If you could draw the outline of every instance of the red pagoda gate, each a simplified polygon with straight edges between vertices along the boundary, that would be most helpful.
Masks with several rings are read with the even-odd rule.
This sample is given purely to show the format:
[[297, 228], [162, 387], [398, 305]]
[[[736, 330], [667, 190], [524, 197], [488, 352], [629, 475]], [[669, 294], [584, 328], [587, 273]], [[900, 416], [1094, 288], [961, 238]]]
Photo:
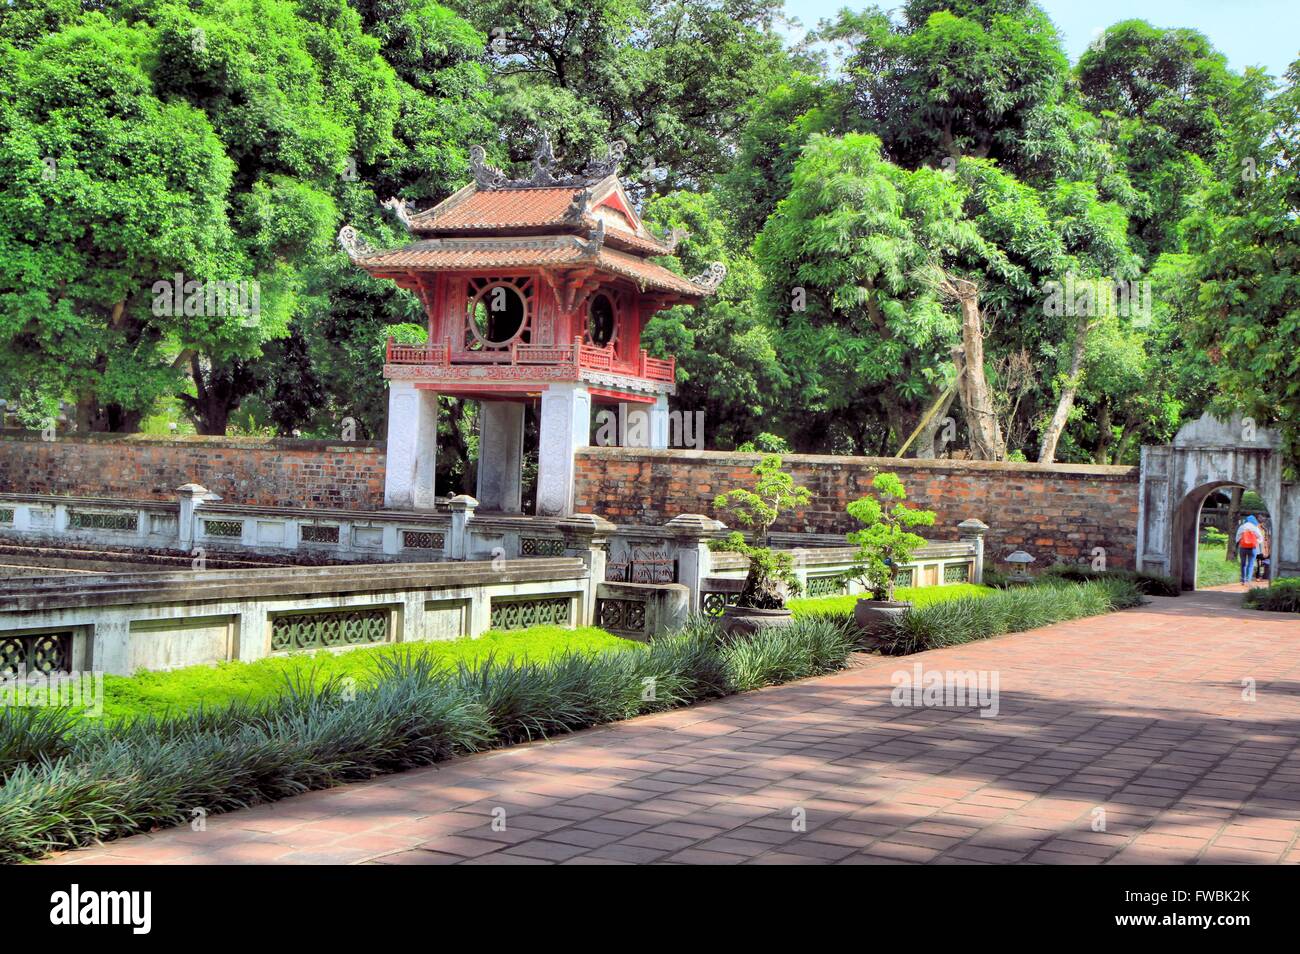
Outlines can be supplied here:
[[350, 225], [340, 232], [340, 241], [353, 262], [373, 276], [392, 280], [420, 297], [428, 318], [428, 343], [415, 347], [389, 343], [384, 373], [390, 383], [385, 506], [426, 510], [434, 505], [438, 394], [481, 401], [477, 497], [484, 511], [520, 512], [524, 404], [541, 399], [537, 514], [564, 515], [572, 513], [574, 450], [589, 444], [592, 403], [636, 402], [649, 410], [651, 446], [667, 447], [667, 397], [674, 393], [675, 361], [651, 358], [641, 347], [641, 331], [655, 312], [678, 303], [694, 303], [714, 291], [725, 273], [720, 264], [690, 281], [649, 260], [673, 253], [678, 237], [660, 241], [641, 223], [616, 174], [624, 147], [616, 142], [603, 162], [590, 162], [580, 175], [555, 177], [550, 146], [544, 138], [529, 179], [512, 180], [486, 163], [482, 147], [470, 150], [475, 180], [431, 209], [411, 215], [400, 201], [387, 202], [417, 240], [403, 248], [378, 252], [363, 245]]

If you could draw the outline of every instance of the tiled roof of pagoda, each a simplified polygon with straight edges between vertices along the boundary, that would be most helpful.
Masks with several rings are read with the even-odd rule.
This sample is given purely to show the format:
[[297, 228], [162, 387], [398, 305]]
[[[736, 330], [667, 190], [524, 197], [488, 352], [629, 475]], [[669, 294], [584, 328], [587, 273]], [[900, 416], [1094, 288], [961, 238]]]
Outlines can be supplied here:
[[641, 287], [696, 298], [709, 294], [711, 289], [676, 274], [662, 266], [635, 255], [607, 247], [592, 248], [593, 243], [570, 236], [551, 236], [542, 238], [450, 239], [421, 240], [403, 248], [389, 251], [361, 251], [355, 257], [355, 262], [373, 276], [409, 271], [460, 271], [520, 267], [588, 265], [599, 270], [630, 279]]
[[613, 145], [604, 161], [590, 162], [580, 175], [557, 177], [550, 172], [554, 159], [544, 136], [529, 179], [512, 180], [486, 163], [484, 150], [476, 145], [470, 153], [476, 180], [432, 208], [410, 215], [401, 201], [385, 202], [419, 240], [400, 249], [377, 252], [364, 247], [351, 227], [342, 229], [339, 239], [355, 263], [372, 273], [393, 277], [403, 271], [441, 271], [519, 267], [590, 265], [596, 269], [633, 280], [641, 286], [697, 299], [714, 292], [724, 271], [717, 265], [698, 278], [690, 281], [647, 259], [652, 256], [672, 255], [679, 235], [660, 240], [641, 222], [615, 172], [623, 153], [622, 143]]
[[567, 225], [566, 214], [580, 190], [569, 188], [542, 188], [483, 191], [471, 184], [441, 203], [411, 217], [413, 230], [417, 232], [468, 230], [479, 232], [505, 229]]
[[[432, 208], [410, 216], [410, 230], [420, 236], [544, 233], [564, 233], [584, 235], [596, 226], [603, 198], [622, 196], [621, 187], [615, 176], [588, 189], [542, 187], [484, 190], [473, 183]], [[645, 255], [660, 256], [673, 254], [674, 246], [659, 239], [638, 221], [634, 222], [620, 212], [605, 215], [607, 241], [628, 251]], [[619, 220], [627, 222], [629, 228], [620, 227]]]

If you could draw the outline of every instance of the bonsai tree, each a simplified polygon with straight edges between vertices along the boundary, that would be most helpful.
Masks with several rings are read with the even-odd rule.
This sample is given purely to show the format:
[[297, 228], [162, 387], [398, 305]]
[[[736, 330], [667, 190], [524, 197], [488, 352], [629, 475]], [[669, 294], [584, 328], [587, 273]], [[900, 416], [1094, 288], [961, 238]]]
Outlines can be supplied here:
[[758, 609], [783, 609], [787, 593], [798, 594], [801, 590], [791, 553], [773, 551], [767, 547], [769, 529], [781, 514], [795, 507], [805, 505], [811, 500], [811, 493], [806, 487], [795, 486], [793, 477], [781, 470], [782, 460], [779, 455], [767, 455], [752, 469], [756, 479], [753, 489], [737, 489], [718, 495], [714, 501], [715, 508], [728, 512], [736, 522], [752, 529], [753, 544], [747, 543], [739, 530], [711, 545], [713, 549], [741, 553], [750, 560], [746, 582], [738, 601], [739, 606]]
[[895, 568], [909, 560], [916, 549], [925, 544], [925, 539], [909, 530], [913, 527], [934, 525], [935, 512], [909, 508], [902, 503], [906, 498], [905, 488], [898, 476], [892, 473], [878, 473], [871, 482], [877, 496], [866, 496], [847, 505], [847, 512], [865, 526], [846, 535], [847, 542], [858, 547], [855, 566], [845, 573], [846, 577], [860, 581], [877, 600], [893, 601], [895, 585]]

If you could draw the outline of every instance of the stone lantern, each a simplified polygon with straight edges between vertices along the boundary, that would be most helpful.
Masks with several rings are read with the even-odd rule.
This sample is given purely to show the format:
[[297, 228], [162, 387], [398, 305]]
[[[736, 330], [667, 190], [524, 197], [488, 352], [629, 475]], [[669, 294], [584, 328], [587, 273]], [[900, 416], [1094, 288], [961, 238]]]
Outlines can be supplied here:
[[1006, 556], [1006, 562], [1013, 566], [1013, 570], [1010, 576], [1010, 581], [1018, 583], [1027, 583], [1032, 582], [1032, 578], [1028, 571], [1028, 566], [1035, 561], [1035, 557], [1023, 550], [1017, 550]]

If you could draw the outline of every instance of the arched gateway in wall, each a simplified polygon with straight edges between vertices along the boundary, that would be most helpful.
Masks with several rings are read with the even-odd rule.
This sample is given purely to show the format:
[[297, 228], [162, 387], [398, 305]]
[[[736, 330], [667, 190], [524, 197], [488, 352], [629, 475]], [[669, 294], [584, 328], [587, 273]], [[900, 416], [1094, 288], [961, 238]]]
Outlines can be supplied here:
[[1185, 590], [1195, 588], [1197, 539], [1201, 506], [1209, 495], [1223, 487], [1241, 487], [1259, 493], [1273, 521], [1273, 555], [1269, 572], [1274, 576], [1300, 576], [1300, 486], [1283, 482], [1280, 440], [1274, 431], [1257, 427], [1239, 415], [1225, 422], [1207, 415], [1182, 427], [1170, 445], [1143, 447], [1141, 460], [1137, 560], [1139, 569], [1175, 577]]

